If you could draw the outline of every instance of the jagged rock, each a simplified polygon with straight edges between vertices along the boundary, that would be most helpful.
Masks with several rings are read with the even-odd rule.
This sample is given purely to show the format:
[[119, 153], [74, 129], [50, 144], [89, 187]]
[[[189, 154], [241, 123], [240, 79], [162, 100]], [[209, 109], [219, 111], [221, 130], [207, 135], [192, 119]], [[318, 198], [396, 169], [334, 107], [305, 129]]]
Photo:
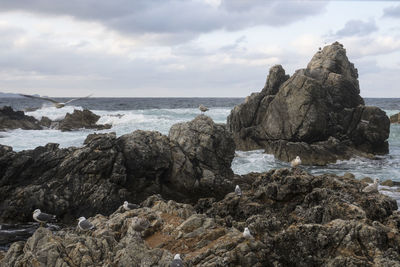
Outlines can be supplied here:
[[266, 85], [260, 93], [255, 93], [245, 99], [244, 103], [235, 107], [229, 116], [227, 122], [228, 128], [232, 132], [238, 149], [245, 150], [264, 148], [267, 153], [274, 154], [279, 160], [290, 161], [299, 155], [303, 164], [323, 165], [341, 159], [347, 159], [356, 155], [369, 157], [373, 154], [384, 154], [388, 152], [388, 140], [390, 123], [384, 111], [376, 107], [366, 107], [360, 95], [357, 70], [347, 58], [345, 50], [342, 45], [336, 42], [317, 52], [308, 65], [306, 69], [297, 70], [289, 79], [280, 65], [271, 68]]
[[[261, 174], [251, 174], [242, 177], [249, 182], [239, 197], [232, 192], [219, 201], [212, 199], [200, 199], [195, 207], [170, 200], [166, 201], [157, 195], [151, 196], [142, 203], [141, 208], [127, 211], [118, 210], [109, 216], [99, 215], [88, 219], [96, 226], [96, 230], [89, 234], [80, 232], [69, 227], [55, 233], [41, 227], [25, 242], [15, 242], [0, 262], [0, 266], [28, 266], [33, 264], [39, 266], [168, 266], [176, 252], [180, 254], [186, 266], [397, 266], [400, 261], [400, 214], [397, 210], [396, 201], [378, 193], [367, 194], [360, 191], [366, 184], [351, 177], [331, 175], [313, 176], [298, 169], [280, 169]], [[146, 229], [140, 232], [136, 231], [136, 223], [139, 219], [146, 222]], [[246, 240], [242, 234], [244, 227], [248, 227], [254, 238]]]
[[189, 122], [174, 124], [169, 131], [169, 138], [175, 144], [172, 150], [172, 159], [173, 163], [172, 170], [172, 183], [179, 182], [176, 180], [184, 180], [182, 188], [177, 188], [178, 191], [192, 189], [201, 186], [207, 190], [212, 190], [216, 187], [222, 186], [226, 182], [224, 178], [234, 176], [231, 167], [231, 163], [234, 157], [235, 149], [235, 145], [232, 136], [226, 129], [224, 125], [214, 123], [209, 116], [201, 115]]
[[100, 117], [92, 112], [86, 109], [82, 111], [78, 110], [74, 110], [73, 114], [67, 113], [64, 119], [59, 122], [59, 124], [58, 128], [62, 131], [68, 131], [77, 130], [82, 128], [91, 129], [95, 129], [99, 130], [106, 129], [110, 129], [111, 125], [110, 124], [100, 125], [96, 124]]
[[390, 122], [393, 123], [400, 123], [400, 113], [396, 113], [398, 114], [391, 115], [390, 118]]
[[11, 129], [16, 129], [20, 128], [26, 130], [38, 130], [42, 128], [38, 120], [31, 116], [26, 116], [23, 111], [14, 111], [11, 107], [7, 106], [3, 106], [5, 107], [0, 108], [0, 131]]
[[[181, 138], [178, 133], [172, 134], [174, 141], [159, 133], [139, 130], [117, 138], [115, 133], [99, 134], [90, 134], [84, 142], [85, 146], [80, 148], [75, 147], [60, 149], [57, 144], [50, 144], [30, 150], [15, 152], [9, 147], [0, 145], [0, 222], [19, 222], [32, 221], [32, 211], [37, 208], [55, 215], [61, 220], [67, 222], [82, 215], [88, 217], [98, 213], [109, 214], [126, 200], [133, 203], [137, 203], [154, 194], [159, 194], [170, 199], [185, 201], [197, 201], [199, 197], [213, 196], [220, 199], [231, 190], [236, 178], [230, 169], [234, 151], [234, 143], [230, 135], [223, 126], [215, 124], [209, 117], [202, 116], [185, 125], [181, 124], [173, 128], [185, 129], [180, 134], [188, 134], [192, 139]], [[190, 183], [194, 178], [197, 182]]]

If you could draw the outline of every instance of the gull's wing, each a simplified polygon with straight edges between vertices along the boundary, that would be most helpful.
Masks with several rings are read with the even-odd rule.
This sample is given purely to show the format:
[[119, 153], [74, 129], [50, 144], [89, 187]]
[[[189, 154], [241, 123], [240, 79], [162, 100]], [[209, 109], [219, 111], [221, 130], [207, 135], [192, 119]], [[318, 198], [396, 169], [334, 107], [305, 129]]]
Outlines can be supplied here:
[[53, 215], [41, 212], [37, 217], [38, 220], [41, 221], [50, 221], [55, 219], [55, 215]]
[[82, 229], [87, 230], [89, 230], [95, 227], [94, 226], [90, 221], [87, 220], [85, 220], [79, 223], [79, 224]]
[[92, 96], [92, 94], [89, 95], [84, 97], [72, 99], [67, 101], [66, 103], [65, 101], [65, 104], [69, 103], [73, 101], [80, 100], [78, 99], [90, 98], [88, 97]]
[[184, 267], [183, 261], [180, 259], [175, 259], [171, 262], [170, 266], [173, 267]]
[[48, 98], [35, 96], [31, 95], [19, 94], [19, 95], [30, 98], [39, 99], [40, 99], [52, 102], [52, 103], [59, 104], [59, 102], [55, 100]]
[[139, 205], [130, 203], [128, 203], [128, 208], [131, 209], [135, 209], [139, 208]]

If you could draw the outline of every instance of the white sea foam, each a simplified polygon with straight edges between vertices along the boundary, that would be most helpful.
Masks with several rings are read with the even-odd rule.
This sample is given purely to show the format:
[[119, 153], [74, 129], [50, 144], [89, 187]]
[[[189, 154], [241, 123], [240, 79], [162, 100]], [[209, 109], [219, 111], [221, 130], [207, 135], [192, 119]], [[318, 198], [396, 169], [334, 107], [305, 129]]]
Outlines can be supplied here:
[[71, 106], [69, 105], [59, 109], [51, 105], [45, 104], [47, 105], [43, 105], [40, 109], [30, 112], [25, 112], [26, 115], [35, 117], [35, 118], [39, 120], [44, 116], [48, 117], [52, 120], [60, 120], [64, 118], [67, 113], [73, 113], [74, 109], [81, 110], [82, 110], [82, 107], [76, 106]]

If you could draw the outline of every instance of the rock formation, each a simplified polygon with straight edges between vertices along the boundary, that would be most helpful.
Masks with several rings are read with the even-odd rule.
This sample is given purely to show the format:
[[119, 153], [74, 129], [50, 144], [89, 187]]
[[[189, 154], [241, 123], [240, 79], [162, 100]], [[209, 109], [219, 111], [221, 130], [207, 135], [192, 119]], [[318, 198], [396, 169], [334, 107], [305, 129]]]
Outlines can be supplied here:
[[[88, 219], [98, 228], [92, 233], [81, 233], [71, 227], [57, 232], [53, 232], [41, 227], [26, 241], [15, 242], [0, 262], [0, 266], [28, 266], [33, 263], [38, 266], [168, 266], [176, 252], [180, 254], [186, 266], [398, 266], [400, 259], [400, 214], [395, 201], [379, 193], [365, 194], [360, 191], [366, 184], [347, 176], [325, 175], [313, 176], [298, 169], [280, 169], [261, 174], [249, 174], [242, 179], [251, 182], [242, 185], [243, 195], [238, 197], [234, 192], [228, 194], [221, 200], [206, 198], [200, 199], [195, 206], [165, 200], [156, 195], [147, 198], [139, 209], [124, 211], [121, 207], [110, 216], [98, 215]], [[134, 223], [139, 220], [146, 221], [148, 227], [138, 232]], [[245, 227], [249, 228], [253, 238], [248, 240], [243, 237], [242, 232]]]
[[390, 117], [390, 122], [393, 123], [400, 123], [400, 113], [396, 113], [398, 114], [395, 114], [391, 116]]
[[42, 128], [39, 122], [34, 117], [30, 116], [26, 116], [23, 111], [14, 111], [11, 107], [7, 106], [5, 106], [0, 108], [0, 131], [2, 131], [10, 129], [16, 129], [20, 128], [26, 130], [38, 130]]
[[96, 124], [100, 118], [101, 117], [86, 109], [82, 111], [78, 110], [74, 110], [73, 114], [67, 113], [65, 117], [65, 118], [60, 121], [59, 124], [58, 128], [62, 131], [68, 131], [77, 130], [81, 128], [101, 130], [104, 129], [110, 129], [111, 125], [110, 124], [100, 125]]
[[[202, 196], [213, 196], [221, 198], [230, 191], [233, 183], [230, 165], [234, 155], [234, 142], [228, 131], [221, 125], [216, 124], [206, 116], [199, 116], [191, 122], [172, 126], [170, 138], [157, 132], [138, 130], [132, 133], [116, 138], [115, 133], [103, 134], [92, 134], [87, 137], [84, 147], [59, 149], [57, 144], [49, 144], [30, 150], [15, 152], [9, 147], [0, 145], [0, 222], [23, 222], [32, 220], [32, 211], [37, 208], [55, 215], [63, 221], [69, 221], [81, 214], [88, 217], [98, 213], [109, 214], [125, 200], [136, 203], [154, 194], [161, 194], [166, 198], [184, 201], [195, 201]], [[182, 129], [182, 133], [192, 138], [186, 139], [173, 129]]]
[[264, 148], [267, 153], [273, 154], [280, 160], [289, 161], [299, 155], [303, 164], [323, 165], [341, 159], [347, 159], [355, 155], [368, 156], [375, 154], [384, 154], [388, 152], [388, 144], [387, 139], [389, 135], [390, 122], [384, 111], [376, 107], [364, 106], [364, 102], [360, 95], [357, 69], [349, 61], [346, 55], [346, 51], [341, 44], [335, 42], [315, 54], [306, 69], [297, 70], [292, 77], [287, 76], [281, 65], [273, 66], [270, 70], [265, 87], [260, 93], [254, 93], [246, 98], [245, 102], [235, 107], [229, 116], [227, 122], [228, 128], [233, 134], [238, 149], [245, 150]]
[[101, 125], [96, 123], [101, 117], [86, 109], [82, 111], [78, 110], [74, 110], [73, 114], [67, 113], [65, 118], [59, 121], [52, 121], [47, 117], [42, 117], [40, 121], [31, 116], [25, 115], [23, 111], [15, 111], [10, 107], [5, 106], [5, 107], [0, 108], [0, 130], [7, 130], [16, 129], [20, 128], [26, 130], [40, 130], [44, 128], [49, 128], [58, 129], [62, 131], [67, 131], [78, 130], [82, 128], [99, 130], [112, 128], [110, 124]]

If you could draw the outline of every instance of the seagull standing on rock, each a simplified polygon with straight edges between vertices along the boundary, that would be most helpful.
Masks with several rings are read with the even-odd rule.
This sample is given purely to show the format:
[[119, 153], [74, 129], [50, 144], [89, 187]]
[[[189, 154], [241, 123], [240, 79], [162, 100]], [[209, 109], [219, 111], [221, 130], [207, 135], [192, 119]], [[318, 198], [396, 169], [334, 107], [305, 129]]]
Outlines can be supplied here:
[[369, 193], [378, 192], [378, 188], [379, 180], [377, 177], [374, 181], [374, 183], [367, 186], [362, 190], [362, 192]]
[[95, 230], [96, 228], [93, 224], [84, 217], [81, 217], [77, 220], [79, 221], [78, 224], [79, 229], [85, 231], [91, 230]]
[[33, 213], [33, 219], [41, 224], [40, 225], [40, 226], [44, 226], [42, 225], [48, 222], [57, 220], [55, 215], [53, 215], [41, 212], [41, 210], [39, 209], [35, 209]]
[[239, 196], [243, 195], [242, 194], [242, 192], [239, 186], [240, 185], [236, 185], [235, 190], [235, 194]]
[[199, 106], [199, 110], [203, 113], [204, 113], [209, 110], [208, 108], [201, 104]]
[[244, 229], [243, 236], [244, 238], [249, 239], [253, 238], [253, 237], [250, 232], [248, 228], [247, 227]]
[[139, 208], [140, 206], [136, 204], [129, 203], [128, 201], [124, 201], [123, 206], [123, 207], [126, 211]]
[[177, 254], [175, 255], [173, 260], [169, 266], [172, 267], [184, 267], [184, 264], [181, 258], [180, 259], [180, 254]]
[[296, 167], [301, 164], [301, 160], [299, 156], [295, 156], [297, 157], [295, 159], [291, 161], [291, 167], [294, 167], [292, 168]]

